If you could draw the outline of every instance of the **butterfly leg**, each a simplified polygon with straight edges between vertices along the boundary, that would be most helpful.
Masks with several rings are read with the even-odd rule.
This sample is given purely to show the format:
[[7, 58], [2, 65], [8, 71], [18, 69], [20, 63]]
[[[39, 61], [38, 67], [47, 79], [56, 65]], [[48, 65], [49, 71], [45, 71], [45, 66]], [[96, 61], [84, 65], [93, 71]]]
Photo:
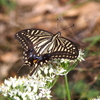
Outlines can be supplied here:
[[32, 75], [36, 70], [38, 68], [38, 64], [35, 64], [35, 68], [33, 68], [31, 72], [29, 74], [31, 77]]

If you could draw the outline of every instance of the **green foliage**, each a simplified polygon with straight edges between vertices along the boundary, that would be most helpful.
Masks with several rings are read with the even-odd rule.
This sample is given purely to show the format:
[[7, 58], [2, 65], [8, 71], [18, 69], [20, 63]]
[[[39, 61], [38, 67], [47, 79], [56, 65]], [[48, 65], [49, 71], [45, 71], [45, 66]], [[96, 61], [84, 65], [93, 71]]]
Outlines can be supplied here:
[[69, 0], [69, 3], [73, 3], [74, 2], [78, 0]]
[[[93, 36], [93, 37], [85, 38], [85, 39], [83, 39], [84, 42], [90, 42], [89, 46], [86, 48], [85, 54], [87, 57], [88, 55], [97, 55], [100, 54], [100, 50], [96, 51], [96, 52], [90, 52], [90, 50], [93, 46], [97, 46], [99, 48], [100, 45], [98, 44], [100, 42], [100, 35], [97, 36]], [[90, 52], [90, 53], [89, 52]]]
[[91, 89], [87, 92], [86, 93], [85, 97], [89, 98], [90, 99], [94, 98], [95, 96], [95, 99], [98, 95], [99, 97], [100, 92], [95, 89]]
[[82, 94], [85, 90], [87, 88], [84, 82], [83, 81], [79, 81], [76, 83], [75, 84], [73, 88], [74, 91], [75, 89], [75, 93], [78, 94]]
[[63, 100], [66, 94], [65, 93], [65, 86], [58, 83], [56, 83], [56, 88], [55, 86], [54, 92], [56, 96], [54, 97], [56, 97]]
[[5, 97], [1, 94], [0, 95], [0, 100], [7, 100], [9, 99], [5, 99]]
[[[71, 95], [72, 93], [71, 97], [73, 97], [73, 100], [75, 100], [74, 96], [75, 97], [77, 94], [79, 96], [77, 100], [92, 100], [93, 98], [97, 98], [100, 94], [99, 88], [98, 90], [94, 85], [93, 83], [93, 85], [89, 85], [89, 84], [84, 82], [83, 80], [80, 80], [74, 83], [69, 84]], [[60, 83], [56, 83], [54, 91], [54, 93], [56, 96], [54, 97], [60, 98], [58, 99], [63, 100], [65, 97], [66, 99], [66, 90], [65, 85], [61, 85]], [[94, 84], [96, 84], [100, 85], [100, 80], [99, 80]]]
[[[82, 80], [78, 81], [76, 83], [70, 84], [70, 87], [73, 92], [74, 90], [74, 95], [77, 95], [78, 93], [79, 97], [80, 95], [79, 100], [89, 100], [93, 98], [97, 98], [95, 97], [99, 96], [100, 92], [99, 90], [95, 89], [96, 88], [92, 86], [94, 85], [90, 85], [86, 83]], [[100, 82], [99, 83], [100, 85]]]
[[0, 0], [0, 6], [5, 9], [9, 11], [10, 10], [15, 8], [16, 7], [16, 3], [12, 0]]

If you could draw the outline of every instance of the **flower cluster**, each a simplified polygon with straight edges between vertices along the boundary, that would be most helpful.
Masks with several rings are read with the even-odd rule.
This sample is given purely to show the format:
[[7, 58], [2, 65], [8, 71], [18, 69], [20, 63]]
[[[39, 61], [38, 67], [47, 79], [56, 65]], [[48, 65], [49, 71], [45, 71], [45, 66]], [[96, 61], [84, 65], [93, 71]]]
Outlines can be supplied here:
[[46, 87], [46, 84], [44, 79], [39, 80], [37, 79], [31, 78], [29, 75], [26, 79], [25, 77], [20, 78], [19, 76], [18, 80], [15, 76], [15, 78], [10, 77], [9, 79], [4, 81], [4, 83], [0, 88], [0, 93], [1, 91], [3, 95], [8, 98], [11, 98], [11, 100], [13, 99], [14, 100], [39, 100], [41, 98], [45, 98], [45, 97], [49, 99], [51, 97], [50, 92], [51, 92], [49, 88]]
[[79, 51], [79, 55], [77, 59], [73, 60], [62, 59], [58, 60], [60, 59], [55, 59], [49, 62], [48, 66], [46, 65], [45, 65], [42, 67], [38, 67], [38, 69], [35, 73], [34, 72], [32, 76], [28, 76], [25, 78], [26, 77], [19, 78], [21, 77], [17, 78], [12, 78], [12, 77], [7, 80], [4, 81], [4, 85], [3, 83], [0, 87], [0, 93], [4, 96], [8, 98], [11, 98], [11, 100], [38, 100], [46, 98], [49, 99], [53, 96], [50, 95], [51, 91], [50, 89], [52, 88], [56, 81], [59, 75], [65, 75], [70, 71], [76, 66], [78, 61], [80, 61], [84, 60], [83, 58], [84, 52], [83, 54], [81, 50]]

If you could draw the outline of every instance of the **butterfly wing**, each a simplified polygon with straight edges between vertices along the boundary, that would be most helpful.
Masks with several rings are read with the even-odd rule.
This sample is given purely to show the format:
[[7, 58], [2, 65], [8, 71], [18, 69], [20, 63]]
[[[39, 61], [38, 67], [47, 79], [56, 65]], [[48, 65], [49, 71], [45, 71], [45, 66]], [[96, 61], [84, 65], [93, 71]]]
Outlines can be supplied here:
[[44, 44], [42, 45], [41, 46], [41, 47], [38, 52], [38, 53], [42, 54], [49, 53], [53, 53], [54, 55], [53, 59], [55, 56], [55, 58], [59, 57], [57, 58], [63, 58], [72, 60], [77, 58], [79, 53], [79, 51], [77, 47], [73, 42], [68, 39], [61, 37], [62, 36], [56, 37], [52, 36], [52, 38]]
[[49, 52], [46, 50], [42, 52], [39, 52], [42, 50], [40, 50], [44, 45], [48, 43], [53, 35], [52, 33], [45, 30], [39, 29], [26, 29], [21, 31], [20, 31], [15, 34], [15, 38], [17, 38], [21, 43], [23, 47], [24, 48], [25, 48], [24, 43], [21, 41], [20, 40], [25, 38], [23, 37], [27, 37], [31, 42], [34, 46], [35, 52], [36, 50], [37, 54], [43, 54]]
[[21, 44], [24, 50], [27, 51], [29, 49], [28, 46], [29, 42], [28, 44], [28, 39], [26, 38], [24, 34], [20, 34], [16, 33], [14, 36]]
[[63, 58], [72, 60], [77, 58], [79, 54], [79, 51], [77, 47], [73, 42], [68, 39], [61, 37], [57, 38], [56, 39], [56, 45], [58, 45], [54, 48], [53, 52], [56, 52], [54, 54], [56, 58], [57, 56], [58, 54], [58, 58]]
[[24, 50], [23, 53], [23, 60], [25, 65], [32, 66], [34, 64], [32, 60], [30, 61], [29, 62], [29, 57], [30, 59], [32, 55], [36, 55], [37, 57], [37, 54], [35, 50], [34, 51], [34, 47], [33, 44], [30, 40], [26, 35], [27, 34], [21, 33], [23, 34], [17, 34], [19, 33], [15, 34], [15, 38], [18, 39], [18, 40], [21, 44]]

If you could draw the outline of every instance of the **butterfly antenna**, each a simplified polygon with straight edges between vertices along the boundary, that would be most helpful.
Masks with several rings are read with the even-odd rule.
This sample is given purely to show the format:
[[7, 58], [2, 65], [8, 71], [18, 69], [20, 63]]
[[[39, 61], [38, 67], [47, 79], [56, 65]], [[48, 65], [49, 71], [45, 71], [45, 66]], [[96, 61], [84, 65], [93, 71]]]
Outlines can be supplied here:
[[66, 28], [64, 28], [61, 30], [59, 31], [65, 30], [74, 26], [74, 24]]
[[57, 30], [59, 31], [60, 30], [59, 25], [59, 19], [57, 17]]
[[59, 23], [59, 19], [57, 17], [57, 30], [60, 31], [65, 30], [74, 26], [74, 24], [66, 28], [64, 28], [60, 30]]
[[26, 64], [24, 64], [18, 69], [17, 73], [19, 73], [20, 69]]

